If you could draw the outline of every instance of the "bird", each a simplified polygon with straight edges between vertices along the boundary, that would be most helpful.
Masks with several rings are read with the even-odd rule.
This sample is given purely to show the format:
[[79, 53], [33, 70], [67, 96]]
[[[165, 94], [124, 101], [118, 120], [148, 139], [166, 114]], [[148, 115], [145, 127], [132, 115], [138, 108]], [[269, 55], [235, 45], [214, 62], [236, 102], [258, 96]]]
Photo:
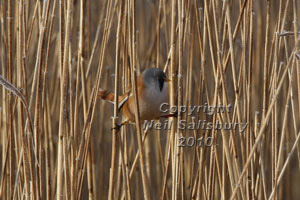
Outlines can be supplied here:
[[[163, 103], [168, 103], [169, 99], [168, 92], [168, 82], [171, 80], [167, 78], [165, 73], [159, 68], [148, 68], [139, 75], [137, 79], [137, 90], [139, 106], [140, 119], [141, 121], [148, 120], [158, 119], [162, 117], [166, 118], [171, 117], [176, 117], [176, 113], [169, 114], [165, 114], [165, 115], [161, 112], [160, 107]], [[121, 124], [116, 124], [116, 129], [118, 129], [122, 126], [128, 123], [135, 123], [135, 116], [136, 108], [133, 94], [131, 90], [129, 90], [119, 97], [118, 106], [118, 111], [122, 113], [122, 120]], [[114, 103], [114, 93], [107, 92], [107, 90], [99, 89], [98, 94], [98, 98]]]

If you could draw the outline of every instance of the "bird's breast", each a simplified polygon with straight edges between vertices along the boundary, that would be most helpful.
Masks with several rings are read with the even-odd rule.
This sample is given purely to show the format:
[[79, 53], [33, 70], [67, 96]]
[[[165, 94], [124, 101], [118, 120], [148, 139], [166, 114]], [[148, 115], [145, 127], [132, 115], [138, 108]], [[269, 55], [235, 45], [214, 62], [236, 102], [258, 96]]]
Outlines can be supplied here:
[[162, 115], [161, 114], [160, 108], [161, 104], [169, 102], [168, 101], [168, 84], [165, 82], [163, 87], [161, 91], [158, 87], [150, 87], [142, 91], [140, 97], [139, 101], [140, 117], [143, 120], [149, 120], [153, 119], [158, 118]]

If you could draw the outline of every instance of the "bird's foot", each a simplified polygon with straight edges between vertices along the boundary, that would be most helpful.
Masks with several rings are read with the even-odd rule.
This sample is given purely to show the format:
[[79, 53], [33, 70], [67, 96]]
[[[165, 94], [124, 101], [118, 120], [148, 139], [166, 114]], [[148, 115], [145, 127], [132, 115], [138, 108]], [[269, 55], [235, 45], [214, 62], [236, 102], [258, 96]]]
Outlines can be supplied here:
[[122, 126], [122, 124], [114, 124], [116, 125], [112, 128], [110, 129], [112, 130], [116, 130], [118, 133], [119, 131]]
[[173, 113], [164, 115], [161, 116], [161, 118], [177, 117], [178, 116], [178, 112]]
[[127, 124], [128, 122], [129, 121], [125, 121], [120, 124], [115, 124], [115, 127], [112, 128], [113, 131], [114, 129], [118, 131], [117, 132], [121, 129], [122, 126]]

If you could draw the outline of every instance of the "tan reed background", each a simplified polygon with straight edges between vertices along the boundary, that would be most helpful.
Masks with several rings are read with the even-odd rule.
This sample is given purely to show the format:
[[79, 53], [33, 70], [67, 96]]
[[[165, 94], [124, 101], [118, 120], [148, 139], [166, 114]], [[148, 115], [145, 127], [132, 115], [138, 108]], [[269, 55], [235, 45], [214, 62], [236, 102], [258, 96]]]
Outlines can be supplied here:
[[[299, 137], [300, 84], [299, 19], [300, 2], [296, 0], [255, 1], [251, 0], [222, 1], [214, 0], [130, 0], [126, 1], [60, 0], [0, 0], [0, 110], [0, 167], [0, 199], [210, 199], [298, 199], [300, 195], [300, 150]], [[232, 112], [219, 113], [209, 115], [202, 112], [189, 116], [185, 113], [175, 118], [171, 130], [156, 130], [144, 131], [140, 125], [127, 125], [118, 133], [111, 130], [112, 124], [120, 121], [116, 107], [97, 98], [97, 91], [102, 88], [121, 94], [141, 71], [151, 66], [165, 69], [170, 80], [170, 105], [232, 105]], [[201, 119], [214, 124], [217, 120], [223, 123], [249, 123], [244, 132], [238, 130], [180, 130], [175, 122], [181, 120], [196, 122]], [[196, 144], [179, 148], [179, 137], [214, 140], [212, 146]]]

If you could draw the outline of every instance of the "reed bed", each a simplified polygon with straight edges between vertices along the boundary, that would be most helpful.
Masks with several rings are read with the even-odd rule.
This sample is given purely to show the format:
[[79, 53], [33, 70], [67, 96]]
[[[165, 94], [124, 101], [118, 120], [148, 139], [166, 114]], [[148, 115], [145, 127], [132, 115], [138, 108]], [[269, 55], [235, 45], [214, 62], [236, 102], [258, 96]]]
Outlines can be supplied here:
[[[231, 1], [203, 0], [116, 1], [52, 0], [37, 1], [25, 0], [0, 0], [0, 139], [0, 199], [168, 199], [298, 199], [300, 195], [300, 129], [299, 125], [300, 100], [299, 1], [293, 0], [258, 1], [248, 0]], [[132, 85], [137, 108], [136, 78], [147, 67], [158, 67], [164, 70], [171, 81], [169, 85], [170, 106], [204, 106], [198, 113], [179, 112], [178, 117], [159, 120], [169, 128], [148, 130], [144, 128], [137, 112], [135, 125], [126, 125], [118, 131], [111, 128], [121, 120], [117, 104], [111, 105], [96, 97], [100, 88], [114, 92], [116, 97]], [[206, 112], [202, 109], [218, 105], [225, 107], [224, 112]], [[190, 126], [198, 121], [202, 120], [199, 129]], [[209, 128], [217, 124], [222, 124], [221, 128]], [[223, 126], [230, 123], [236, 124], [230, 128]], [[181, 125], [184, 119], [186, 123], [185, 129]]]

